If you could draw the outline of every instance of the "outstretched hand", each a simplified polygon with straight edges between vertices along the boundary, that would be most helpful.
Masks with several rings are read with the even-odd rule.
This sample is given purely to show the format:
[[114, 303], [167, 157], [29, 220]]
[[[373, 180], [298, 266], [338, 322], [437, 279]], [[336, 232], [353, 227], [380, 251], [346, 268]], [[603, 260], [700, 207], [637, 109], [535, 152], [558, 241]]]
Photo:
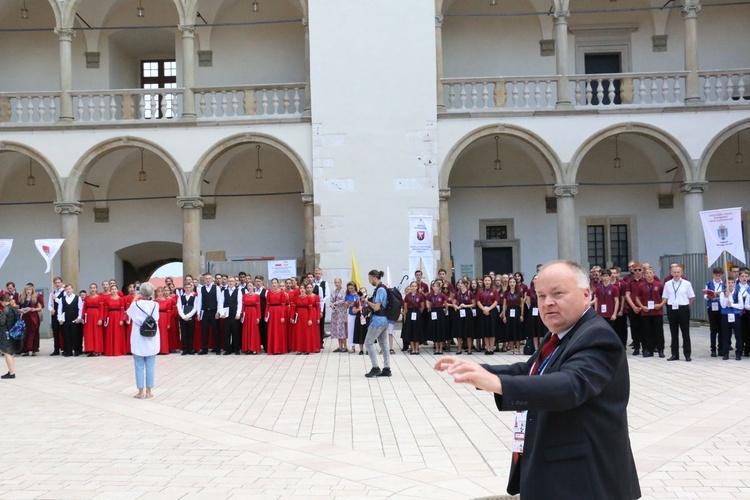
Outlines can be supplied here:
[[437, 361], [434, 367], [436, 371], [445, 371], [454, 378], [454, 382], [459, 383], [467, 383], [479, 389], [498, 394], [502, 394], [502, 386], [499, 377], [484, 369], [481, 365], [463, 358], [451, 357], [443, 357]]

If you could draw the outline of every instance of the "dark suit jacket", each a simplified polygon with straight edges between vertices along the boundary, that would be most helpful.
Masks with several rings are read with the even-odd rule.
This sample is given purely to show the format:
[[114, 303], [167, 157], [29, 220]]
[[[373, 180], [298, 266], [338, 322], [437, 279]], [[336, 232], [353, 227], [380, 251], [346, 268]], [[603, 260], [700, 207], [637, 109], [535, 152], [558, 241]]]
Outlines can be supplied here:
[[[521, 460], [512, 467], [507, 493], [516, 494], [520, 491], [524, 500], [547, 499], [601, 499], [614, 500], [639, 498], [641, 494], [628, 434], [627, 411], [630, 385], [626, 353], [614, 330], [590, 308], [564, 338], [540, 376], [527, 376], [541, 349], [527, 361], [510, 365], [482, 365], [489, 371], [498, 375], [502, 383], [503, 395], [495, 395], [498, 410], [528, 410], [524, 448]], [[551, 338], [548, 332], [543, 342]]]

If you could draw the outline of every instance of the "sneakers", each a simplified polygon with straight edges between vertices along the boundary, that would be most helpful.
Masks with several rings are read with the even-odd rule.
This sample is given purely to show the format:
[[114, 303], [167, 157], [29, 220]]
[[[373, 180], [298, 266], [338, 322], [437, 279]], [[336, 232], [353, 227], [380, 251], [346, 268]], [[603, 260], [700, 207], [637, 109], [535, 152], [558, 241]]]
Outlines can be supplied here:
[[382, 377], [391, 377], [392, 375], [391, 369], [388, 367], [384, 367], [381, 372], [375, 376]]
[[373, 367], [365, 376], [365, 377], [370, 378], [378, 376], [382, 373], [380, 368], [378, 367]]
[[[16, 377], [16, 375], [9, 372], [4, 375], [0, 376], [1, 379], [15, 379]], [[389, 372], [389, 377], [390, 375], [390, 370]]]

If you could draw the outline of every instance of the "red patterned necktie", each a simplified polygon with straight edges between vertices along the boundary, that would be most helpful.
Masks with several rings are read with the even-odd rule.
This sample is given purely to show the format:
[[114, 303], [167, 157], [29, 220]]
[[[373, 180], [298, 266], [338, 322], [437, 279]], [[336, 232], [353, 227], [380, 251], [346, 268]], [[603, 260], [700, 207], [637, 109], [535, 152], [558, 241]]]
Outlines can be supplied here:
[[[537, 371], [544, 360], [548, 358], [552, 353], [557, 348], [561, 341], [560, 337], [556, 334], [552, 334], [549, 340], [543, 345], [540, 355], [535, 362], [529, 374], [530, 376], [537, 375]], [[517, 463], [520, 455], [518, 452], [513, 452], [513, 463]]]

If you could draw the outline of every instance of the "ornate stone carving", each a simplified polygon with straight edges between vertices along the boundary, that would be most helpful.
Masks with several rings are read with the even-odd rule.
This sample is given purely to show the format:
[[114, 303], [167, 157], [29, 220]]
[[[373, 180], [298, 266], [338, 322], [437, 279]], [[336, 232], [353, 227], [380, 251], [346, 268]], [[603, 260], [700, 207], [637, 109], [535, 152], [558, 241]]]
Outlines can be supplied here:
[[439, 200], [442, 201], [448, 201], [451, 195], [451, 191], [448, 187], [448, 189], [440, 189], [439, 192]]
[[695, 182], [686, 182], [682, 184], [681, 189], [682, 194], [702, 194], [706, 189], [708, 182], [706, 181], [699, 181]]
[[196, 29], [194, 25], [179, 25], [177, 30], [181, 32], [183, 37], [194, 37], [196, 32]]
[[61, 202], [59, 203], [54, 203], [54, 209], [57, 214], [64, 215], [79, 215], [82, 211], [82, 203], [76, 202]]
[[309, 193], [302, 193], [302, 196], [301, 194], [303, 204], [307, 205], [313, 203], [313, 195]]
[[189, 197], [178, 197], [177, 200], [178, 207], [184, 209], [198, 209], [204, 206], [203, 197], [193, 196], [194, 197], [187, 196]]
[[681, 13], [684, 18], [692, 18], [697, 17], [698, 12], [701, 10], [701, 5], [698, 3], [688, 4], [690, 3], [686, 2], [682, 9]]
[[435, 18], [435, 26], [439, 28], [442, 27], [444, 16], [442, 15], [436, 15]]
[[554, 191], [554, 192], [557, 197], [575, 197], [578, 193], [578, 185], [556, 185]]
[[55, 28], [55, 32], [58, 36], [60, 40], [71, 41], [76, 34], [72, 28]]

